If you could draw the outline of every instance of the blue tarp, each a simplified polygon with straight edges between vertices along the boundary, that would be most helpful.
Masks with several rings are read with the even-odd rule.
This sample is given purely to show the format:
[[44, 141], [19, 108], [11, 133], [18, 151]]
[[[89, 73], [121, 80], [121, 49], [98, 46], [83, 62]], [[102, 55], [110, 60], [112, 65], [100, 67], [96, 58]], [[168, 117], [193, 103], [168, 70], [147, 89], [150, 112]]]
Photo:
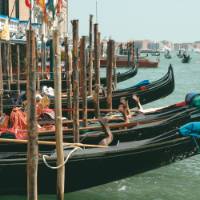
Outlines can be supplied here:
[[190, 122], [192, 123], [187, 123], [187, 124], [180, 127], [179, 130], [180, 135], [185, 136], [191, 136], [195, 137], [200, 138], [200, 122]]
[[144, 80], [142, 81], [141, 81], [134, 86], [139, 87], [144, 86], [150, 84], [150, 81], [148, 80]]

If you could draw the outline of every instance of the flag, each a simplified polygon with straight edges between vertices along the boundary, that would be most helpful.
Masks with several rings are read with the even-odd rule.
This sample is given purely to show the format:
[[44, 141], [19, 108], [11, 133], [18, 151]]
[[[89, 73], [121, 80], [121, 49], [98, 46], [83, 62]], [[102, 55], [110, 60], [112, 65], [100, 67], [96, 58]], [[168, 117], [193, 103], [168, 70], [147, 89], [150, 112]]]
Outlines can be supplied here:
[[40, 6], [42, 9], [42, 10], [46, 10], [46, 7], [45, 0], [36, 0], [36, 4]]
[[31, 4], [30, 0], [25, 0], [25, 3], [28, 8], [31, 9]]
[[46, 3], [46, 8], [50, 11], [52, 12], [53, 18], [55, 17], [55, 13], [54, 0], [48, 0], [47, 5]]
[[62, 0], [58, 0], [57, 5], [57, 13], [60, 13], [61, 11], [61, 9], [63, 5]]
[[42, 9], [44, 16], [46, 13], [46, 5], [45, 0], [36, 0], [36, 4]]

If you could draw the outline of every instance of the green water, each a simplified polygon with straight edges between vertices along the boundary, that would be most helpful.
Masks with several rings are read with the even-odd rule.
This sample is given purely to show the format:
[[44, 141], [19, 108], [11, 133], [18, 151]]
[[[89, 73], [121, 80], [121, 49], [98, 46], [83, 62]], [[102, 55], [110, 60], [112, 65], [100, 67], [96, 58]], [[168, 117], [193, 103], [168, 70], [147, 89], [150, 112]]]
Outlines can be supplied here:
[[[199, 187], [200, 183], [200, 154], [191, 158], [154, 170], [125, 179], [104, 185], [81, 191], [64, 195], [66, 200], [106, 200], [154, 200], [200, 200], [200, 191]], [[200, 54], [192, 54], [192, 59], [190, 64], [182, 64], [178, 58], [174, 55], [172, 60], [165, 60], [161, 54], [161, 62], [159, 68], [155, 69], [139, 69], [137, 76], [130, 80], [119, 84], [120, 89], [128, 86], [133, 85], [139, 81], [144, 80], [142, 79], [156, 80], [166, 73], [169, 63], [173, 64], [176, 84], [175, 91], [170, 96], [147, 105], [144, 107], [163, 106], [184, 100], [185, 94], [193, 91], [200, 92]], [[0, 196], [0, 200], [25, 200], [27, 196]], [[45, 200], [51, 200], [56, 199], [56, 195], [47, 196], [42, 194], [38, 199]]]

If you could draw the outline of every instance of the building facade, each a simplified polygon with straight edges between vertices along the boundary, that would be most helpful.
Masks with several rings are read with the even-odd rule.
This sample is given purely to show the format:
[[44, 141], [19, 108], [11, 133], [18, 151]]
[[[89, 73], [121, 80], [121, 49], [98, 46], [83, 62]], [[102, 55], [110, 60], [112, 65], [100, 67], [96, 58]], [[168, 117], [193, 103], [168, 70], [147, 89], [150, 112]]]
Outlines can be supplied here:
[[19, 18], [19, 20], [28, 20], [29, 16], [29, 11], [25, 4], [25, 1], [23, 0], [0, 0], [0, 15], [5, 15], [9, 17], [15, 18]]

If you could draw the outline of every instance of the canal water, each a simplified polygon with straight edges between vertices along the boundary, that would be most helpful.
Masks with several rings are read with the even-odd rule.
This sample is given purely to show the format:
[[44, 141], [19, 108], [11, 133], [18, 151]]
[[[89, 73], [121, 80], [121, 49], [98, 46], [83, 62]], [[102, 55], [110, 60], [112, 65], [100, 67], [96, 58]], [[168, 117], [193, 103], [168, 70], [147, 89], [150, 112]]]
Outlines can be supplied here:
[[[200, 154], [191, 158], [166, 166], [129, 178], [107, 184], [89, 189], [76, 192], [64, 195], [66, 200], [139, 200], [199, 200], [200, 198]], [[170, 62], [173, 66], [175, 77], [175, 90], [170, 96], [147, 105], [145, 105], [145, 108], [162, 106], [172, 104], [184, 100], [185, 96], [188, 92], [200, 92], [200, 54], [192, 53], [192, 59], [190, 64], [182, 64], [180, 58], [179, 60], [174, 52], [173, 58], [169, 60], [165, 59], [163, 55], [160, 56], [160, 66], [155, 69], [139, 69], [137, 76], [118, 85], [120, 88], [124, 88], [128, 86], [133, 85], [142, 80], [147, 79], [151, 81], [156, 80], [163, 76], [167, 72]], [[0, 200], [25, 200], [27, 196], [0, 196]], [[45, 200], [52, 200], [56, 199], [56, 195], [40, 195], [38, 199]], [[122, 71], [126, 71], [128, 69], [119, 69]]]

